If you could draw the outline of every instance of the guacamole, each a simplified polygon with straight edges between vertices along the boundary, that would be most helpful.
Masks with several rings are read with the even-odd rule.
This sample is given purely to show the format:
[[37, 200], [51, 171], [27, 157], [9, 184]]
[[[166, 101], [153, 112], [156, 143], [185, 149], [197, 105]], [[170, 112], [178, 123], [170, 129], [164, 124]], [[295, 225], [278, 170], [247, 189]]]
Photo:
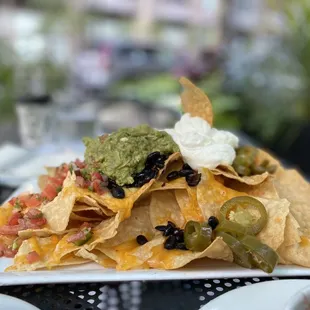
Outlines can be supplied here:
[[94, 139], [90, 138], [84, 138], [83, 141], [86, 147], [85, 156], [85, 161], [89, 172], [99, 171], [116, 181], [118, 185], [132, 184], [134, 180], [133, 177], [134, 174], [143, 170], [147, 156], [151, 153], [157, 151], [163, 154], [168, 155], [180, 151], [177, 145], [173, 140], [170, 135], [163, 131], [159, 131], [152, 128], [147, 125], [141, 125], [134, 128], [123, 128], [113, 133], [104, 139], [100, 137]]

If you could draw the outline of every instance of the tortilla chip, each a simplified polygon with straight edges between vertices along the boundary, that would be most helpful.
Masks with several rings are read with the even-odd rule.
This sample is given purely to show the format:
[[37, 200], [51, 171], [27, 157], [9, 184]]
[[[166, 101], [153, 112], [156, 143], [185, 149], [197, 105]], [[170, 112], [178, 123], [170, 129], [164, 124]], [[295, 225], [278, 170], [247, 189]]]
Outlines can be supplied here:
[[106, 242], [104, 246], [109, 247], [113, 247], [128, 241], [135, 239], [139, 235], [143, 235], [147, 237], [147, 239], [151, 240], [156, 232], [152, 223], [150, 219], [150, 206], [143, 206], [145, 207], [134, 208], [130, 217], [122, 222], [119, 226], [117, 230], [117, 234]]
[[47, 263], [52, 265], [56, 265], [60, 263], [61, 259], [68, 254], [75, 252], [81, 248], [81, 246], [77, 246], [75, 243], [67, 241], [70, 236], [74, 234], [74, 232], [70, 232], [62, 237], [57, 244], [48, 262]]
[[102, 221], [102, 217], [94, 217], [82, 216], [74, 212], [72, 212], [70, 216], [70, 220], [76, 221], [87, 222], [98, 222]]
[[276, 188], [280, 197], [288, 199], [289, 201], [304, 202], [310, 204], [310, 185], [297, 170], [284, 170], [278, 172], [276, 176], [275, 183]]
[[[76, 212], [89, 211], [93, 211], [97, 213], [98, 215], [102, 216], [106, 215], [102, 210], [100, 206], [99, 205], [97, 206], [99, 207], [90, 205], [84, 204], [75, 204], [72, 211], [78, 213]], [[116, 215], [112, 212], [110, 213], [113, 213], [110, 216]]]
[[95, 249], [94, 250], [90, 252], [85, 249], [86, 248], [81, 248], [75, 255], [79, 257], [81, 257], [87, 260], [95, 262], [102, 266], [106, 268], [116, 268], [116, 262], [108, 257], [108, 256], [104, 254], [100, 251]]
[[80, 196], [77, 198], [77, 202], [82, 203], [84, 204], [76, 204], [73, 209], [73, 211], [79, 211], [84, 209], [84, 210], [92, 208], [92, 210], [97, 210], [97, 213], [101, 215], [101, 214], [105, 214], [107, 216], [111, 216], [115, 215], [115, 213], [104, 206], [99, 204], [96, 200], [88, 196]]
[[55, 231], [48, 228], [43, 228], [41, 229], [29, 229], [21, 231], [20, 230], [18, 234], [20, 238], [26, 239], [30, 238], [34, 236], [41, 237], [39, 238], [48, 237], [54, 235], [58, 235], [60, 236], [69, 232], [73, 232], [77, 230], [77, 228], [72, 228], [68, 230], [62, 231]]
[[290, 203], [286, 199], [276, 200], [269, 200], [255, 197], [260, 200], [265, 207], [268, 215], [268, 220], [266, 225], [264, 228], [257, 236], [260, 241], [275, 250], [277, 250], [284, 241], [284, 235], [287, 215], [289, 214], [289, 207]]
[[234, 180], [228, 180], [224, 182], [225, 186], [226, 186], [240, 192], [243, 192], [251, 196], [259, 197], [261, 198], [272, 199], [276, 200], [279, 199], [279, 196], [275, 186], [274, 179], [275, 178], [269, 177], [262, 183], [255, 186], [248, 185]]
[[207, 95], [200, 89], [187, 79], [185, 77], [181, 77], [179, 81], [182, 86], [183, 86], [184, 90], [181, 96], [182, 106], [184, 113], [189, 113], [193, 117], [199, 117], [205, 119], [212, 127], [213, 121], [213, 112], [212, 105]]
[[182, 214], [178, 203], [175, 196], [174, 191], [154, 191], [151, 196], [150, 213], [150, 217], [153, 228], [159, 225], [167, 225], [167, 222], [170, 221], [174, 223], [178, 227], [182, 228], [185, 224], [185, 220]]
[[256, 185], [260, 184], [266, 180], [268, 178], [269, 174], [270, 173], [266, 172], [260, 175], [246, 176], [241, 177], [237, 174], [232, 166], [225, 166], [221, 165], [216, 168], [217, 169], [212, 169], [211, 172], [215, 175], [221, 175], [229, 179], [233, 179], [245, 184], [253, 186]]
[[118, 270], [126, 270], [138, 268], [149, 268], [146, 261], [153, 256], [152, 250], [155, 246], [159, 245], [163, 248], [164, 239], [162, 236], [158, 236], [158, 237], [152, 240], [141, 246], [137, 244], [136, 240], [127, 241], [115, 247], [109, 248], [105, 248], [102, 244], [98, 249], [101, 251], [117, 263], [116, 268]]
[[0, 207], [0, 226], [6, 225], [8, 221], [8, 220], [12, 214], [13, 210], [13, 206], [11, 204], [7, 203], [6, 203]]
[[286, 223], [285, 230], [284, 234], [285, 236], [283, 244], [285, 246], [290, 246], [299, 243], [301, 240], [299, 230], [300, 227], [298, 223], [294, 217], [291, 213], [289, 213], [286, 219]]
[[301, 240], [299, 243], [289, 246], [284, 246], [286, 245], [281, 246], [279, 250], [278, 251], [279, 255], [283, 258], [285, 262], [289, 262], [293, 264], [300, 265], [306, 267], [310, 267], [310, 241], [309, 237], [305, 236], [301, 236]]
[[69, 188], [64, 188], [58, 195], [54, 200], [47, 204], [42, 206], [41, 209], [42, 212], [47, 221], [48, 225], [51, 229], [56, 231], [61, 232], [65, 231], [68, 225], [71, 213], [76, 201], [77, 194]]
[[162, 245], [156, 246], [153, 250], [153, 255], [147, 262], [150, 267], [160, 269], [177, 269], [182, 267], [194, 260], [206, 257], [213, 259], [219, 259], [231, 262], [233, 261], [233, 255], [230, 249], [222, 239], [223, 238], [216, 238], [209, 247], [208, 247], [202, 252], [198, 252], [175, 250], [173, 251], [165, 250]]
[[120, 211], [119, 213], [115, 215], [115, 216], [101, 222], [98, 226], [94, 227], [93, 232], [93, 236], [89, 243], [84, 245], [85, 248], [90, 251], [95, 248], [98, 244], [102, 243], [109, 239], [113, 238], [117, 233], [117, 229], [120, 224], [123, 217], [123, 216]]
[[182, 214], [185, 220], [185, 222], [187, 222], [191, 220], [195, 221], [202, 222], [205, 220], [204, 215], [198, 204], [197, 199], [197, 190], [194, 186], [194, 188], [188, 186], [187, 190], [175, 190], [175, 194], [177, 202], [180, 208]]
[[205, 220], [211, 216], [219, 216], [219, 210], [223, 203], [230, 199], [238, 196], [242, 196], [247, 195], [244, 193], [235, 191], [235, 190], [225, 187], [222, 183], [216, 181], [214, 175], [207, 169], [203, 169], [201, 173], [202, 173], [202, 177], [200, 182], [197, 187], [197, 199], [199, 206], [203, 213]]
[[[20, 247], [14, 259], [14, 264], [6, 269], [6, 271], [30, 271], [45, 268], [50, 268], [58, 266], [77, 264], [85, 263], [87, 261], [84, 259], [76, 258], [69, 256], [62, 260], [56, 263], [51, 263], [50, 260], [57, 245], [59, 241], [58, 236], [52, 236], [45, 238], [33, 237], [24, 241]], [[35, 250], [40, 256], [41, 260], [34, 263], [30, 265], [27, 259], [27, 254]]]

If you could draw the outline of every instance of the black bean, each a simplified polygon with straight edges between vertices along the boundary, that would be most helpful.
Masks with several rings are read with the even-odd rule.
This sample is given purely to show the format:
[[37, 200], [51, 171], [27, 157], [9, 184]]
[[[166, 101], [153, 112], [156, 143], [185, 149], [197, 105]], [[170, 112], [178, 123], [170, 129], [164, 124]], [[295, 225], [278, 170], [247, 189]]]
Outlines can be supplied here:
[[114, 180], [110, 179], [108, 179], [108, 187], [107, 185], [108, 189], [111, 189], [115, 187], [119, 187], [118, 186]]
[[136, 238], [136, 240], [139, 245], [143, 245], [148, 242], [147, 238], [143, 235], [138, 235]]
[[146, 162], [154, 162], [161, 156], [160, 152], [156, 151], [151, 153], [147, 156]]
[[208, 223], [209, 225], [212, 229], [213, 230], [216, 228], [219, 223], [219, 221], [215, 216], [211, 216], [210, 218], [209, 216]]
[[177, 171], [173, 171], [169, 173], [166, 178], [168, 181], [171, 181], [176, 179], [180, 177], [179, 172]]
[[189, 170], [193, 171], [193, 169], [191, 168], [189, 164], [185, 163], [182, 168], [182, 170]]
[[171, 227], [176, 228], [176, 226], [173, 222], [169, 221], [168, 220], [168, 225], [173, 226]]
[[185, 177], [189, 175], [193, 174], [193, 170], [183, 170], [183, 169], [179, 171], [180, 178], [181, 177]]
[[164, 248], [168, 250], [171, 250], [175, 248], [176, 246], [176, 237], [172, 235], [170, 236], [166, 239], [166, 240], [164, 244]]
[[155, 229], [161, 232], [164, 232], [167, 228], [167, 226], [163, 225], [159, 225], [155, 227]]
[[154, 167], [158, 159], [161, 155], [160, 156], [160, 152], [156, 151], [157, 152], [150, 153], [147, 157], [145, 164], [146, 169], [147, 168], [151, 168]]
[[180, 229], [175, 229], [173, 233], [173, 234], [176, 238], [177, 242], [184, 242], [184, 231]]
[[163, 236], [168, 236], [172, 235], [174, 231], [174, 227], [170, 226], [172, 225], [167, 225], [167, 226], [164, 232], [163, 231]]
[[164, 162], [156, 162], [156, 167], [160, 169], [164, 168], [165, 165]]
[[147, 183], [152, 179], [156, 177], [157, 173], [157, 171], [155, 170], [145, 170], [145, 176], [144, 180], [146, 184]]
[[201, 180], [201, 173], [193, 173], [193, 174], [186, 176], [186, 181], [189, 186], [193, 187], [198, 185]]
[[125, 192], [123, 188], [118, 186], [114, 187], [113, 186], [110, 190], [112, 195], [114, 198], [123, 199], [125, 196]]
[[182, 250], [188, 250], [186, 247], [185, 243], [177, 243], [175, 247], [175, 249]]

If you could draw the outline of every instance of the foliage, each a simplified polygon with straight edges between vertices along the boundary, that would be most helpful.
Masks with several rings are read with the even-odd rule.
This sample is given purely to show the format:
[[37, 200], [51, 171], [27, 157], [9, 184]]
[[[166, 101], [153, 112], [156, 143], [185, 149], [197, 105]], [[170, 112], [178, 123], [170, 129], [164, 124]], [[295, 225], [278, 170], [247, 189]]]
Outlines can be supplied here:
[[243, 125], [245, 129], [255, 134], [268, 143], [276, 143], [282, 148], [288, 148], [298, 136], [302, 126], [310, 119], [310, 102], [309, 98], [310, 80], [310, 33], [309, 29], [310, 21], [310, 3], [306, 0], [296, 2], [288, 1], [284, 4], [283, 19], [284, 25], [282, 37], [266, 36], [250, 42], [237, 49], [231, 49], [229, 53], [233, 55], [228, 61], [228, 78], [225, 84], [242, 98], [241, 112]]
[[[160, 103], [170, 95], [174, 95], [175, 100], [180, 102], [179, 95], [181, 89], [176, 77], [172, 76], [169, 72], [148, 77], [145, 77], [133, 80], [133, 79], [119, 82], [110, 88], [110, 96], [129, 97], [146, 102]], [[219, 72], [216, 73], [198, 82], [197, 86], [201, 87], [208, 95], [212, 102], [215, 115], [215, 126], [219, 128], [239, 128], [239, 123], [237, 115], [237, 111], [239, 107], [239, 102], [236, 96], [224, 94], [221, 88], [223, 81], [223, 75]]]
[[14, 62], [14, 56], [13, 52], [10, 48], [5, 41], [0, 41], [0, 120], [11, 118], [14, 114], [14, 95], [13, 97], [14, 89], [14, 82], [13, 84], [14, 76], [13, 64]]
[[237, 129], [240, 127], [240, 123], [238, 119], [238, 111], [240, 108], [240, 101], [237, 96], [226, 94], [224, 93], [222, 88], [224, 77], [222, 73], [219, 71], [215, 73], [199, 82], [197, 85], [198, 86], [205, 91], [212, 103], [215, 120], [213, 125], [218, 128], [222, 128]]

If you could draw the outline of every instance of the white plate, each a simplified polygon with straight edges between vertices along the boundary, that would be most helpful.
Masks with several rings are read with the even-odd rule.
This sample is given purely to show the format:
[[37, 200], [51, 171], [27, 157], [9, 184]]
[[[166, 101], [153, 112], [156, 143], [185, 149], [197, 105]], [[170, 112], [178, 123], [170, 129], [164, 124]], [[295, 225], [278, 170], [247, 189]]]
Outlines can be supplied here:
[[224, 294], [213, 300], [200, 309], [203, 310], [250, 310], [283, 310], [289, 299], [300, 290], [304, 288], [310, 284], [310, 280], [281, 280], [277, 281], [268, 281], [255, 284], [237, 289]]
[[16, 310], [20, 309], [25, 310], [39, 310], [38, 308], [28, 303], [16, 298], [6, 295], [0, 294], [0, 310]]
[[[297, 266], [287, 266], [281, 265], [277, 267], [271, 275], [265, 273], [260, 270], [250, 269], [245, 269], [233, 264], [222, 261], [212, 260], [201, 260], [195, 261], [184, 268], [177, 270], [172, 270], [168, 271], [151, 269], [145, 270], [117, 271], [113, 269], [106, 269], [96, 264], [86, 264], [73, 267], [65, 267], [48, 271], [18, 272], [4, 272], [5, 268], [12, 264], [12, 259], [0, 258], [0, 285], [37, 284], [51, 283], [88, 282], [98, 282], [103, 281], [107, 282], [120, 281], [149, 280], [164, 280], [217, 278], [263, 277], [270, 276], [286, 277], [291, 276], [310, 276], [310, 268], [305, 268]], [[36, 180], [33, 179], [19, 188], [12, 196], [15, 196], [24, 191], [38, 191]]]

